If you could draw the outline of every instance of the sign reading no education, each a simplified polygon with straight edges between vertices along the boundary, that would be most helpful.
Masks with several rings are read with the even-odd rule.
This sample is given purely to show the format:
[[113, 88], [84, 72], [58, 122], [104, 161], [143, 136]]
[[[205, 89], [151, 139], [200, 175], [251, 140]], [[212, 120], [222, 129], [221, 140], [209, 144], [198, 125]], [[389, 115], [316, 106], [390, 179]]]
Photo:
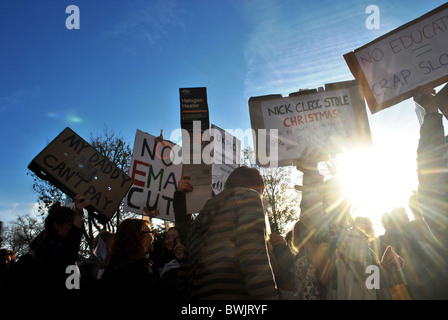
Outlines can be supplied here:
[[[364, 100], [360, 91], [357, 81], [349, 81], [329, 84], [325, 84], [325, 90], [321, 92], [317, 90], [310, 90], [294, 93], [285, 98], [280, 95], [272, 95], [257, 97], [251, 97], [248, 102], [252, 128], [259, 139], [254, 138], [254, 144], [256, 148], [257, 164], [260, 152], [264, 154], [269, 154], [271, 148], [277, 144], [278, 154], [278, 166], [284, 166], [293, 165], [293, 160], [298, 159], [306, 147], [311, 150], [318, 146], [328, 153], [342, 152], [353, 148], [370, 146], [371, 138]], [[259, 150], [260, 140], [264, 138], [260, 133], [260, 129], [266, 129], [266, 139], [265, 143], [267, 150]], [[276, 129], [278, 138], [271, 141], [270, 129]]]
[[448, 3], [447, 3], [418, 18], [351, 52], [343, 55], [352, 73], [362, 86], [370, 111], [374, 113], [398, 103], [411, 97], [413, 90], [422, 85], [428, 85], [435, 87], [448, 81]]
[[40, 178], [48, 181], [58, 188], [68, 196], [72, 198], [76, 195], [84, 195], [86, 199], [91, 200], [91, 205], [99, 215], [99, 219], [103, 221], [107, 221], [111, 219], [133, 182], [129, 176], [119, 169], [105, 157], [68, 127], [62, 132], [35, 157], [29, 165], [28, 168], [36, 174]]

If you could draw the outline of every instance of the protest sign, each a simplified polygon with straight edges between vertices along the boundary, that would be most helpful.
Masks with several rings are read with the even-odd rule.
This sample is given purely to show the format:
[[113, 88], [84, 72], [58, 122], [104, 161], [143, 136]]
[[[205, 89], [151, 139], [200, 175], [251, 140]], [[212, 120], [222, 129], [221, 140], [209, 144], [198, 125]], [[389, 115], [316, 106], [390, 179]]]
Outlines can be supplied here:
[[[241, 144], [240, 140], [230, 134], [217, 126], [212, 124], [211, 129], [203, 131], [201, 142], [194, 138], [190, 145], [193, 151], [190, 153], [193, 160], [191, 164], [189, 161], [184, 162], [183, 167], [183, 175], [190, 175], [190, 180], [193, 186], [193, 191], [186, 194], [186, 201], [187, 213], [197, 213], [202, 209], [205, 203], [211, 196], [211, 190], [215, 195], [223, 191], [228, 176], [240, 163]], [[188, 145], [188, 133], [183, 141]], [[187, 152], [186, 148], [182, 150], [184, 154]], [[195, 150], [200, 154], [195, 154]]]
[[225, 186], [225, 183], [230, 173], [240, 164], [241, 148], [241, 141], [229, 133], [213, 124], [211, 126], [213, 138], [213, 152], [212, 175], [212, 189], [215, 195], [216, 195], [223, 191]]
[[[198, 213], [203, 207], [206, 201], [211, 197], [212, 173], [210, 150], [211, 145], [210, 140], [203, 140], [204, 134], [195, 126], [194, 132], [182, 131], [182, 157], [183, 161], [182, 170], [182, 175], [188, 175], [193, 186], [193, 191], [186, 193], [186, 202], [187, 214]], [[208, 128], [204, 132], [209, 133]]]
[[177, 183], [181, 177], [182, 165], [173, 163], [172, 148], [176, 145], [169, 141], [164, 140], [160, 140], [146, 132], [137, 130], [134, 143], [133, 152], [129, 174], [134, 181], [134, 183], [127, 194], [124, 209], [131, 212], [146, 215], [150, 212], [160, 211], [156, 217], [163, 220], [174, 221], [173, 200], [174, 193], [177, 189]]
[[[448, 104], [445, 102], [448, 101], [448, 84], [445, 84], [443, 88], [438, 91], [436, 95], [429, 98], [423, 98], [423, 101], [415, 102], [415, 111], [417, 115], [418, 120], [421, 126], [423, 124], [424, 118], [426, 111], [424, 107], [429, 107], [439, 109], [446, 119], [448, 120]], [[418, 104], [422, 102], [422, 105]]]
[[212, 178], [211, 165], [203, 164], [183, 164], [183, 175], [188, 175], [193, 186], [193, 191], [186, 193], [186, 206], [187, 214], [191, 214], [198, 213], [202, 210], [206, 202], [212, 195], [212, 191], [211, 187], [212, 183]]
[[133, 182], [131, 177], [119, 169], [105, 157], [68, 127], [63, 131], [34, 158], [28, 167], [32, 171], [39, 177], [53, 184], [68, 196], [72, 198], [76, 195], [83, 195], [87, 199], [91, 200], [91, 205], [96, 212], [100, 214], [100, 219], [106, 221], [111, 219]]
[[193, 121], [200, 121], [201, 125], [201, 132], [209, 128], [209, 113], [208, 108], [206, 87], [198, 87], [196, 88], [180, 88], [179, 91], [180, 96], [181, 116], [181, 128], [182, 128], [190, 132], [193, 131]]
[[207, 98], [206, 87], [199, 87], [195, 88], [179, 88], [180, 99], [182, 140], [182, 149], [183, 159], [182, 174], [190, 176], [191, 182], [194, 186], [193, 191], [186, 194], [186, 205], [188, 214], [196, 213], [200, 211], [205, 203], [211, 196], [211, 187], [212, 183], [211, 164], [204, 161], [202, 156], [204, 150], [210, 142], [203, 140], [203, 133], [208, 130], [210, 125]]
[[345, 60], [355, 78], [359, 81], [371, 112], [375, 113], [409, 98], [413, 95], [412, 91], [421, 85], [429, 85], [435, 87], [448, 81], [448, 4], [444, 4], [428, 13], [390, 32], [351, 52], [344, 55]]
[[[276, 147], [278, 151], [278, 166], [284, 166], [293, 165], [293, 160], [298, 158], [307, 146], [309, 151], [317, 147], [328, 153], [335, 153], [360, 147], [370, 146], [371, 142], [370, 130], [367, 117], [365, 104], [356, 80], [329, 84], [326, 84], [325, 89], [319, 92], [315, 90], [310, 90], [294, 93], [285, 98], [280, 95], [272, 95], [257, 97], [250, 97], [249, 102], [249, 109], [251, 120], [251, 125], [254, 133], [254, 143], [256, 150], [257, 163], [260, 154], [266, 154]], [[255, 136], [260, 134], [265, 129], [266, 139], [265, 143], [267, 150], [260, 150], [260, 141]], [[271, 139], [273, 129], [277, 130], [275, 139]]]

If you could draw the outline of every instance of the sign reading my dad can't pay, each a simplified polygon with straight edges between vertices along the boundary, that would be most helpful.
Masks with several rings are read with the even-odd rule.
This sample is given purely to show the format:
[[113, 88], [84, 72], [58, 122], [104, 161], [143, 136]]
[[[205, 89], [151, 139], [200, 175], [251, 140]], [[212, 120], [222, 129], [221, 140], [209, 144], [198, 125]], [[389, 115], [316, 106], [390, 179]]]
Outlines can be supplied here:
[[132, 178], [118, 168], [105, 157], [68, 127], [63, 131], [32, 160], [28, 167], [31, 171], [35, 172], [37, 176], [50, 182], [71, 198], [78, 194], [83, 195], [90, 200], [93, 208], [106, 219], [110, 220], [133, 183]]

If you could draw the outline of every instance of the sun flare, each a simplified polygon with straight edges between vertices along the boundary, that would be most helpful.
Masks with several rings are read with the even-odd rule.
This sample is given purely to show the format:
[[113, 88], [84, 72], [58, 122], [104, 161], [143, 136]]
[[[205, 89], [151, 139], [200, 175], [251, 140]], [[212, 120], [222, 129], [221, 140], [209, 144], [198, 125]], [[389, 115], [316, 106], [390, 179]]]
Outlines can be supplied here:
[[405, 161], [399, 156], [386, 156], [393, 154], [387, 150], [372, 149], [342, 154], [339, 160], [339, 175], [344, 181], [348, 195], [352, 202], [352, 217], [361, 216], [369, 217], [373, 222], [377, 236], [384, 232], [381, 223], [381, 218], [384, 213], [396, 207], [405, 207], [408, 212], [410, 219], [412, 219], [412, 215], [407, 207], [409, 198], [414, 190], [416, 190], [416, 179], [415, 168], [409, 165], [409, 161]]

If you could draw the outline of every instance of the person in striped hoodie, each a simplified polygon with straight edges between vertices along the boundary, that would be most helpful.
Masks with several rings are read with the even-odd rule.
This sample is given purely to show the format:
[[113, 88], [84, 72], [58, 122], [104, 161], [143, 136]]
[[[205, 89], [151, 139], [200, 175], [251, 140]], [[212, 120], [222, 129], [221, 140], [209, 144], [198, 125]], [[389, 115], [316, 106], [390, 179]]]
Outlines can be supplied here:
[[264, 189], [264, 181], [257, 169], [243, 166], [234, 170], [227, 179], [224, 191], [209, 199], [195, 219], [186, 214], [185, 193], [193, 189], [188, 176], [184, 176], [179, 183], [179, 187], [174, 196], [174, 207], [176, 223], [182, 241], [186, 247], [179, 274], [180, 286], [186, 300], [253, 300], [278, 299], [278, 292], [270, 262], [266, 240], [266, 232], [265, 215], [261, 195]]

